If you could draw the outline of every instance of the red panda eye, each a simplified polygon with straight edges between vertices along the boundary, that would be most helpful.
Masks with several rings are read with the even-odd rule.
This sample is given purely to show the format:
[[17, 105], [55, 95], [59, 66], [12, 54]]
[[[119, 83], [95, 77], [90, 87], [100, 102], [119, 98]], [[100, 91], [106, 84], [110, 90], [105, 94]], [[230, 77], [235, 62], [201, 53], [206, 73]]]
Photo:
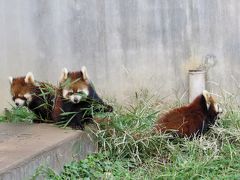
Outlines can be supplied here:
[[73, 92], [68, 92], [69, 97], [70, 96], [73, 95]]

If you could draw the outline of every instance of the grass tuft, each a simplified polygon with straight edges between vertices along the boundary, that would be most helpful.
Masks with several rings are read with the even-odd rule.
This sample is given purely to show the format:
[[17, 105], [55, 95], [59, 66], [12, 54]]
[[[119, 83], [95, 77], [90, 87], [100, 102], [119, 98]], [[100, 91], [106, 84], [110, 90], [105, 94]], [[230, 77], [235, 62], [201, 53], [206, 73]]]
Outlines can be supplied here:
[[37, 118], [36, 117], [35, 114], [28, 109], [29, 108], [23, 107], [16, 107], [12, 106], [12, 109], [5, 109], [4, 113], [1, 115], [0, 116], [0, 122], [10, 122], [14, 123], [21, 122], [27, 122], [31, 123], [33, 119]]
[[172, 104], [159, 104], [158, 100], [144, 91], [135, 94], [130, 105], [123, 106], [116, 103], [114, 109], [116, 110], [112, 113], [98, 114], [98, 117], [103, 117], [112, 120], [98, 124], [98, 130], [94, 132], [99, 144], [99, 153], [89, 156], [85, 159], [77, 162], [75, 161], [65, 165], [62, 171], [58, 173], [47, 167], [42, 167], [38, 169], [32, 179], [42, 176], [46, 179], [58, 180], [63, 179], [218, 179], [240, 179], [240, 120], [240, 114], [239, 107], [232, 103], [231, 97], [224, 97], [222, 104], [225, 110], [223, 116], [218, 120], [216, 125], [209, 130], [204, 136], [190, 140], [186, 138], [180, 138], [174, 137], [169, 134], [154, 134], [152, 131], [153, 126], [159, 115], [174, 107], [181, 105], [183, 103], [178, 101]]

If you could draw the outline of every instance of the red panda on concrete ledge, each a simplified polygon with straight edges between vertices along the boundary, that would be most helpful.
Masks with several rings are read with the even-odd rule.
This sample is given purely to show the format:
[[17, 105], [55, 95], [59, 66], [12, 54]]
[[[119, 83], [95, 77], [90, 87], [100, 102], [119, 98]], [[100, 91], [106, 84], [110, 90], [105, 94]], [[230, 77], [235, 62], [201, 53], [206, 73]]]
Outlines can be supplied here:
[[214, 125], [215, 121], [217, 118], [219, 113], [222, 113], [222, 109], [220, 108], [218, 103], [215, 102], [213, 98], [208, 91], [204, 90], [202, 94], [196, 97], [189, 105], [174, 109], [170, 111], [164, 115], [159, 119], [155, 125], [155, 128], [156, 132], [174, 132], [181, 137], [192, 137], [195, 135], [199, 135], [203, 134], [208, 131], [210, 126]]
[[69, 72], [65, 67], [63, 70], [60, 78], [60, 82], [59, 87], [55, 100], [54, 108], [52, 114], [53, 119], [57, 122], [65, 122], [69, 121], [68, 125], [75, 129], [84, 129], [84, 123], [88, 123], [93, 121], [93, 113], [101, 111], [104, 112], [112, 112], [113, 110], [112, 106], [106, 104], [98, 95], [93, 86], [93, 85], [88, 76], [86, 67], [82, 67], [81, 71]]
[[51, 114], [53, 103], [55, 88], [51, 85], [47, 83], [43, 82], [38, 82], [34, 80], [34, 75], [30, 72], [28, 72], [26, 76], [19, 77], [13, 78], [14, 77], [9, 77], [10, 85], [10, 90], [12, 97], [12, 99], [16, 105], [17, 106], [25, 106], [27, 107], [36, 114], [38, 119], [35, 119], [32, 121], [37, 122], [44, 122], [51, 121]]

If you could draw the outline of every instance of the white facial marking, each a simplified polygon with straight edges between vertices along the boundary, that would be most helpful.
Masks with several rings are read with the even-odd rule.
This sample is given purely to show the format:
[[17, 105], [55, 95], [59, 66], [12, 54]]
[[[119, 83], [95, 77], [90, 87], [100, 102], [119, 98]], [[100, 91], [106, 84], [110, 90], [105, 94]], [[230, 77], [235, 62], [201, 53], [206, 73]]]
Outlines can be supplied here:
[[27, 99], [27, 103], [30, 103], [32, 100], [32, 95], [29, 93], [27, 93], [23, 96]]
[[[71, 95], [69, 95], [69, 93], [73, 93], [73, 90], [65, 89], [63, 89], [63, 98], [68, 99], [70, 99], [71, 102], [77, 104], [75, 103], [79, 103], [83, 97], [88, 96], [89, 94], [89, 92], [87, 88], [85, 89], [79, 89], [76, 91], [78, 92]], [[81, 92], [85, 94], [84, 95], [80, 94]]]
[[15, 101], [14, 101], [17, 106], [23, 106], [25, 104], [25, 100], [18, 98], [16, 98]]
[[74, 92], [72, 90], [64, 89], [63, 90], [63, 98], [67, 99], [68, 97], [67, 96], [69, 92]]
[[72, 103], [78, 104], [76, 103], [79, 103], [82, 98], [83, 97], [77, 94], [75, 94], [70, 96], [69, 95], [69, 99], [73, 102]]
[[215, 103], [217, 104], [214, 104], [215, 111], [218, 113], [222, 113], [223, 111], [219, 104]]

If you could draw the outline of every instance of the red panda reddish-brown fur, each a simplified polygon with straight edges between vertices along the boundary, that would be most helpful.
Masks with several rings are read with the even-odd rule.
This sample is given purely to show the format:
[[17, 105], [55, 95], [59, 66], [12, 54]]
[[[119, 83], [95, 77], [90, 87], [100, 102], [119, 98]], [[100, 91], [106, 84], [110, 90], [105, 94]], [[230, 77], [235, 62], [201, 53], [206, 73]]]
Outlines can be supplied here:
[[174, 132], [180, 136], [182, 137], [185, 136], [190, 137], [194, 135], [198, 135], [203, 134], [208, 130], [210, 126], [214, 124], [216, 119], [217, 119], [218, 114], [222, 112], [221, 108], [218, 105], [214, 100], [212, 96], [206, 91], [205, 91], [200, 95], [195, 98], [193, 102], [186, 106], [174, 109], [165, 114], [159, 119], [155, 125], [155, 128], [156, 132]]
[[[93, 113], [98, 112], [112, 112], [113, 110], [112, 106], [108, 105], [100, 98], [88, 76], [86, 67], [83, 66], [80, 71], [70, 72], [65, 68], [64, 68], [60, 77], [60, 81], [58, 90], [55, 97], [55, 101], [53, 109], [52, 116], [55, 122], [65, 121], [68, 122], [68, 125], [75, 129], [84, 129], [84, 124], [92, 122], [94, 121]], [[101, 119], [97, 119], [98, 123]]]
[[[25, 106], [32, 111], [37, 115], [37, 119], [34, 119], [34, 122], [52, 122], [51, 114], [53, 103], [54, 96], [54, 92], [56, 88], [52, 85], [48, 83], [35, 81], [33, 75], [30, 71], [26, 76], [19, 77], [13, 78], [14, 77], [9, 77], [10, 83], [10, 91], [12, 96], [12, 100], [14, 101], [17, 106]], [[53, 92], [49, 92], [51, 88]]]

